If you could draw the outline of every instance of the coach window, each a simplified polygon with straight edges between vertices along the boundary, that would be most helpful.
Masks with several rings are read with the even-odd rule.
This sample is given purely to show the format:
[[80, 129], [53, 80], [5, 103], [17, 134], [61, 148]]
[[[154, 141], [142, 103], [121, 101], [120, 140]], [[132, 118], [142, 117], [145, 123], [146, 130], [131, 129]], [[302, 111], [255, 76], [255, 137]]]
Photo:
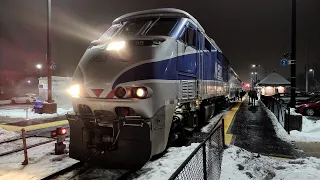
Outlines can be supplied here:
[[184, 33], [182, 37], [182, 41], [184, 41], [187, 45], [191, 46], [196, 47], [196, 35], [195, 30], [192, 29], [188, 27], [189, 28], [186, 28]]

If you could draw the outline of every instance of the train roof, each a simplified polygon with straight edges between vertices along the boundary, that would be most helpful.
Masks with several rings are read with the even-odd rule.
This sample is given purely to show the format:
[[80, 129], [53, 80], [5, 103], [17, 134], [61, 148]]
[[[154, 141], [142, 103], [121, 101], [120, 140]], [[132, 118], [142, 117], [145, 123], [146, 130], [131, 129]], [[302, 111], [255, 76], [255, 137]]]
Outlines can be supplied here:
[[114, 24], [131, 19], [141, 17], [146, 17], [149, 15], [165, 16], [170, 17], [182, 17], [189, 18], [206, 36], [211, 42], [215, 48], [217, 48], [218, 51], [222, 53], [222, 51], [215, 41], [207, 35], [206, 34], [204, 29], [198, 21], [191, 15], [185, 11], [179, 9], [173, 8], [159, 8], [157, 9], [152, 9], [134, 12], [125, 14], [115, 19], [112, 24]]
[[230, 71], [235, 75], [233, 76], [236, 76], [239, 81], [242, 82], [243, 82], [240, 78], [238, 74], [234, 71], [234, 69], [230, 67]]
[[130, 19], [140, 17], [145, 17], [148, 15], [152, 15], [152, 14], [156, 15], [174, 17], [183, 17], [191, 19], [198, 27], [201, 31], [205, 32], [204, 28], [203, 28], [197, 20], [191, 15], [185, 11], [179, 9], [173, 8], [159, 8], [157, 9], [152, 9], [134, 12], [123, 15], [115, 19], [112, 24], [113, 24]]

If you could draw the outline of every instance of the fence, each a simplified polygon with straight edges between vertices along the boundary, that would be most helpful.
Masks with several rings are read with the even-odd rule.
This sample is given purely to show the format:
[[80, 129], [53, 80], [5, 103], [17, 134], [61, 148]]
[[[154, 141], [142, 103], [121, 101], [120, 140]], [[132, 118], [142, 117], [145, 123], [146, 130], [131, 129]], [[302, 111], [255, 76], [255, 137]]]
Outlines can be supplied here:
[[290, 115], [288, 112], [289, 112], [289, 108], [287, 107], [283, 104], [278, 101], [275, 97], [269, 96], [261, 96], [261, 99], [262, 101], [271, 112], [275, 115], [278, 120], [278, 121], [287, 132], [289, 132], [290, 123], [289, 119]]
[[220, 119], [215, 125], [213, 129], [203, 142], [195, 149], [181, 165], [173, 174], [169, 179], [172, 180], [189, 180], [187, 179], [193, 180], [197, 179], [198, 180], [205, 180], [209, 179], [212, 180], [219, 179], [220, 177], [222, 158], [222, 154], [225, 146], [224, 141], [224, 119]]

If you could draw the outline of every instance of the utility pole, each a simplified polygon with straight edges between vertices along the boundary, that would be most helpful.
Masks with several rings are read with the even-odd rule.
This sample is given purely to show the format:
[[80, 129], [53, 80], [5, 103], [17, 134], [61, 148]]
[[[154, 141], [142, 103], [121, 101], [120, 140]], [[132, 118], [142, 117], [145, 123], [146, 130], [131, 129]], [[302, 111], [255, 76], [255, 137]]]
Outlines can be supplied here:
[[47, 40], [47, 63], [48, 73], [47, 77], [48, 85], [48, 95], [47, 99], [48, 103], [52, 103], [52, 69], [51, 52], [51, 0], [47, 0], [47, 38], [46, 36]]
[[49, 103], [44, 103], [43, 106], [43, 113], [52, 114], [57, 112], [57, 104], [53, 102], [52, 95], [52, 73], [53, 65], [51, 57], [51, 0], [47, 0], [47, 41], [47, 53], [46, 57], [47, 63], [47, 73], [48, 89], [48, 93], [47, 102]]
[[292, 13], [291, 32], [291, 62], [292, 60], [291, 69], [291, 99], [289, 104], [289, 108], [290, 107], [294, 108], [296, 104], [296, 93], [295, 95], [296, 89], [296, 0], [292, 0]]

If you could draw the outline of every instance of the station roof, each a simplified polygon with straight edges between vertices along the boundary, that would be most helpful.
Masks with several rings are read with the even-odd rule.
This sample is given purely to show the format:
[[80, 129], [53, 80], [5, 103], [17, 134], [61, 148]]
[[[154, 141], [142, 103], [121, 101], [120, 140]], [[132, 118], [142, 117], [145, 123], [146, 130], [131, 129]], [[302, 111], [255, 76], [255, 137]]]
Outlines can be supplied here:
[[291, 84], [290, 81], [287, 80], [283, 77], [277, 73], [275, 72], [274, 72], [270, 74], [256, 85], [261, 86], [287, 86]]

